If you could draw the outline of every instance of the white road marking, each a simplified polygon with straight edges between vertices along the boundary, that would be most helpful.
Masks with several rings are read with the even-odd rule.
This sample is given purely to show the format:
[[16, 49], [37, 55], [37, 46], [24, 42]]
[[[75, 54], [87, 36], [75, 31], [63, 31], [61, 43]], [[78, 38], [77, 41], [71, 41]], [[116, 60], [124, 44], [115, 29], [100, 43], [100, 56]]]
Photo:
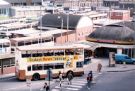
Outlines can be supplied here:
[[80, 89], [74, 88], [65, 88], [69, 90], [74, 90], [78, 91]]
[[58, 89], [53, 89], [50, 91], [61, 91]]

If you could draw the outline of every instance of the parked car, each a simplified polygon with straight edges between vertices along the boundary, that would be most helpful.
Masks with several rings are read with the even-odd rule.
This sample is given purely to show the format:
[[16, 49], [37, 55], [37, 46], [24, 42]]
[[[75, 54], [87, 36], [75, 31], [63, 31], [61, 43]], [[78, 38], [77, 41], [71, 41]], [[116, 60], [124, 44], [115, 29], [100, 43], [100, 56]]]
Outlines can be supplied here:
[[135, 58], [132, 58], [127, 55], [123, 54], [115, 54], [115, 59], [116, 63], [123, 63], [123, 62], [127, 63], [131, 63], [135, 64]]

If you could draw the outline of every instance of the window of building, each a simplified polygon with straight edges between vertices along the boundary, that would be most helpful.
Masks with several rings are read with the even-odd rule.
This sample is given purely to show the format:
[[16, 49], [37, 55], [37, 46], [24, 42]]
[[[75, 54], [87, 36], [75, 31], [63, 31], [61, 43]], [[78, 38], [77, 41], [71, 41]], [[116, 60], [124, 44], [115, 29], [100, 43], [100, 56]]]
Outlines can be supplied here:
[[117, 12], [116, 15], [118, 16], [122, 16], [122, 13], [121, 12]]

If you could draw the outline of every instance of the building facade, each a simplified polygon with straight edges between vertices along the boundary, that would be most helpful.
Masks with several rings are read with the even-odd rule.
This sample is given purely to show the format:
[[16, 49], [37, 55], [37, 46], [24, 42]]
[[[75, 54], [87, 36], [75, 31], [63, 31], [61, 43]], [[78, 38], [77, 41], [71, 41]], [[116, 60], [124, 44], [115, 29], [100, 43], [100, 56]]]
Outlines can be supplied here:
[[126, 54], [130, 56], [130, 57], [134, 57], [135, 59], [135, 47], [134, 43], [135, 45], [134, 39], [135, 41], [134, 33], [135, 35], [134, 27], [134, 23], [132, 22], [122, 22], [120, 23], [112, 24], [105, 26], [102, 27], [97, 29], [89, 35], [89, 36], [85, 39], [91, 43], [94, 43], [96, 45], [94, 49], [95, 55], [98, 57], [109, 57], [109, 52], [114, 52], [120, 54]]
[[103, 0], [103, 5], [107, 7], [115, 8], [126, 9], [135, 9], [135, 1], [133, 0]]
[[[59, 44], [70, 43], [76, 42], [81, 40], [85, 40], [85, 37], [89, 34], [94, 31], [93, 29], [93, 25], [92, 21], [89, 17], [85, 16], [65, 14], [47, 14], [43, 16], [42, 21], [42, 23], [40, 20], [39, 26], [42, 25], [42, 27], [40, 27], [40, 29], [42, 28], [43, 31], [54, 31], [52, 30], [48, 30], [48, 28], [50, 28], [61, 29], [58, 31], [62, 31], [60, 32], [62, 33], [56, 34], [54, 36], [55, 43]], [[61, 32], [65, 30], [67, 31], [63, 33]]]
[[0, 16], [6, 17], [4, 16], [8, 17], [10, 15], [10, 11], [11, 7], [10, 3], [7, 2], [3, 0], [1, 0], [0, 3]]

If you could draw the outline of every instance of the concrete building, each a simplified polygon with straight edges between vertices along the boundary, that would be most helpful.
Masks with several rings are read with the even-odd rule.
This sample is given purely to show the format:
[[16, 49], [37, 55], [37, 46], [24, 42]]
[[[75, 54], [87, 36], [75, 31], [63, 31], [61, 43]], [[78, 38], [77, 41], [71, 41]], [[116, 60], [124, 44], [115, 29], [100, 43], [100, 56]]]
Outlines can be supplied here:
[[4, 0], [8, 2], [13, 6], [21, 6], [34, 5], [41, 5], [41, 0]]
[[135, 39], [134, 35], [135, 33], [134, 22], [119, 22], [121, 23], [106, 25], [108, 26], [101, 27], [97, 29], [88, 36], [86, 40], [90, 42], [91, 43], [93, 43], [97, 46], [94, 46], [93, 51], [94, 51], [96, 56], [101, 57], [107, 57], [109, 56], [109, 52], [121, 53], [129, 55], [131, 57], [135, 57], [135, 41], [134, 43]]
[[109, 11], [110, 20], [111, 19], [118, 20], [122, 20], [129, 21], [131, 19], [130, 14], [130, 10], [113, 10]]
[[0, 16], [7, 17], [10, 15], [10, 10], [11, 6], [10, 3], [7, 2], [3, 0], [1, 0], [0, 3]]
[[127, 9], [135, 9], [135, 1], [133, 0], [103, 0], [103, 6], [114, 8]]
[[11, 16], [14, 17], [39, 17], [45, 13], [45, 11], [44, 13], [45, 8], [40, 6], [15, 6], [11, 8]]
[[92, 32], [93, 32], [93, 25], [92, 21], [89, 17], [85, 16], [75, 15], [57, 14], [47, 14], [44, 16], [43, 16], [42, 21], [40, 21], [39, 26], [38, 28], [43, 30], [41, 31], [53, 31], [53, 29], [51, 30], [47, 29], [49, 28], [53, 28], [57, 29], [57, 28], [61, 30], [59, 31], [67, 30], [67, 32], [63, 33], [62, 32], [58, 34], [56, 34], [54, 35], [55, 39], [55, 42], [59, 44], [68, 43], [66, 42], [70, 43], [68, 42], [74, 42], [82, 40], [84, 40], [86, 36]]

